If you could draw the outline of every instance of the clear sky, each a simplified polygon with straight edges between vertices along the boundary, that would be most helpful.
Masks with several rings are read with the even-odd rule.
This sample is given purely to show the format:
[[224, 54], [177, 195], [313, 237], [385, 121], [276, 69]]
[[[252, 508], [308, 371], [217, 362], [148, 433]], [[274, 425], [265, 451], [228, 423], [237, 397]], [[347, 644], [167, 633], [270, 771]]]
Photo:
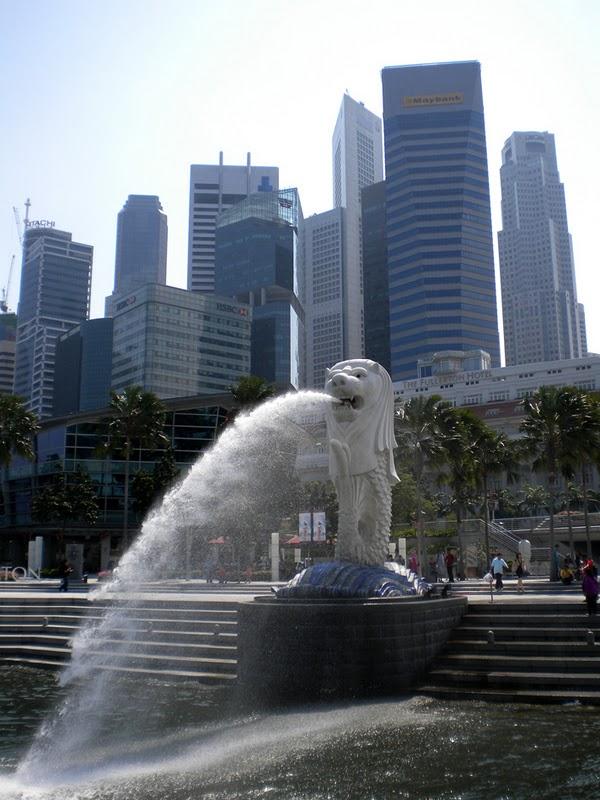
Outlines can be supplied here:
[[71, 231], [75, 240], [95, 245], [91, 316], [103, 316], [104, 297], [113, 290], [116, 216], [129, 194], [158, 194], [169, 222], [168, 283], [186, 286], [189, 164], [216, 163], [221, 149], [228, 164], [243, 164], [249, 150], [253, 163], [280, 167], [280, 186], [298, 186], [305, 216], [331, 208], [331, 136], [344, 90], [379, 115], [382, 111], [380, 70], [387, 65], [475, 59], [481, 61], [494, 229], [500, 229], [499, 152], [513, 130], [546, 130], [555, 134], [561, 179], [565, 184], [569, 225], [573, 238], [579, 299], [586, 307], [589, 350], [600, 353], [600, 314], [595, 304], [600, 288], [598, 245], [600, 173], [598, 146], [600, 135], [600, 3], [595, 0], [373, 0], [141, 0], [0, 0], [0, 287], [5, 287], [12, 253], [18, 253], [8, 303], [16, 310], [19, 280], [18, 242], [12, 209], [31, 197], [31, 219], [53, 219], [59, 229]]

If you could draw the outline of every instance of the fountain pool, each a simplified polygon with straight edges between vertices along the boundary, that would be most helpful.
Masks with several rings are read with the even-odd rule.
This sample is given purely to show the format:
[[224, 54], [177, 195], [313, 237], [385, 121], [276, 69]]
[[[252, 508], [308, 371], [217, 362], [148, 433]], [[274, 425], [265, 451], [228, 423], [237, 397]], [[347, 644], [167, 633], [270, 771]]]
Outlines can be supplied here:
[[597, 711], [587, 706], [513, 706], [466, 702], [445, 703], [420, 697], [402, 697], [391, 701], [309, 706], [274, 714], [242, 710], [224, 692], [192, 684], [142, 684], [125, 679], [132, 708], [150, 693], [154, 703], [143, 720], [130, 718], [128, 706], [111, 710], [98, 737], [82, 756], [82, 763], [63, 770], [60, 763], [48, 765], [46, 773], [32, 780], [25, 774], [15, 774], [15, 767], [29, 746], [39, 721], [53, 709], [60, 709], [64, 692], [52, 674], [21, 667], [0, 667], [0, 800], [246, 800], [265, 798], [276, 800], [353, 800], [405, 798], [409, 800], [531, 800], [535, 798], [575, 800], [599, 796], [600, 770]]

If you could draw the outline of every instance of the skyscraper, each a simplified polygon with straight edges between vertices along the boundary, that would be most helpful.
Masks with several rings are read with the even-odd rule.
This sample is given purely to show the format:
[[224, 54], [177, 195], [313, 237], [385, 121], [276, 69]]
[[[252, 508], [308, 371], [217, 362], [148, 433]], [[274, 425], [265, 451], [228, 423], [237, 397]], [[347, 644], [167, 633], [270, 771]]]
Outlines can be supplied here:
[[16, 314], [9, 312], [0, 314], [0, 393], [12, 394], [14, 385], [16, 337]]
[[554, 136], [546, 132], [514, 132], [502, 149], [501, 181], [503, 230], [498, 233], [502, 295], [506, 362], [510, 365], [581, 357], [586, 355], [585, 318], [577, 297], [571, 238], [568, 228], [564, 188], [558, 172]]
[[361, 230], [361, 188], [383, 180], [382, 130], [380, 118], [365, 108], [363, 103], [357, 102], [345, 93], [339, 112], [332, 139], [333, 175], [333, 193], [334, 207], [345, 207], [346, 217], [343, 231], [345, 257], [343, 291], [344, 358], [362, 357], [364, 347], [363, 316]]
[[114, 294], [128, 293], [140, 286], [150, 283], [166, 284], [168, 226], [158, 196], [136, 195], [129, 195], [124, 207], [118, 214], [116, 248]]
[[313, 215], [305, 219], [302, 230], [306, 280], [305, 312], [306, 348], [306, 387], [321, 389], [325, 384], [326, 369], [350, 356], [345, 348], [343, 291], [344, 285], [344, 269], [346, 262], [344, 243], [344, 225], [346, 217], [346, 208], [339, 207], [320, 214]]
[[278, 167], [251, 166], [250, 153], [245, 166], [231, 166], [223, 164], [223, 155], [221, 151], [218, 165], [191, 165], [190, 176], [188, 259], [188, 290], [206, 293], [215, 293], [214, 273], [215, 263], [215, 229], [217, 216], [252, 193], [278, 191]]
[[491, 354], [493, 366], [499, 366], [499, 347], [488, 174], [480, 66], [476, 61], [412, 66], [388, 67], [382, 71], [383, 89], [386, 178], [387, 248], [388, 253], [391, 368], [394, 381], [415, 377], [419, 358], [439, 351], [483, 349]]
[[56, 416], [108, 407], [110, 401], [113, 331], [113, 318], [101, 318], [84, 321], [58, 337], [56, 344], [54, 379], [53, 417]]
[[296, 188], [273, 192], [253, 193], [221, 215], [217, 223], [216, 240], [215, 288], [219, 295], [233, 298], [236, 302], [247, 303], [252, 307], [252, 328], [251, 373], [281, 386], [297, 388], [304, 385], [304, 309], [301, 301], [305, 294], [303, 262], [299, 252], [298, 232], [303, 218]]
[[389, 282], [387, 258], [386, 221], [385, 180], [362, 189], [362, 242], [365, 346], [364, 351], [365, 357], [377, 361], [390, 372]]
[[27, 408], [42, 417], [52, 415], [54, 379], [54, 362], [57, 337], [88, 317], [93, 253], [93, 246], [73, 242], [71, 233], [45, 227], [28, 227], [24, 237], [20, 292], [17, 316], [17, 336], [14, 391], [25, 399]]
[[247, 305], [231, 302], [226, 298], [213, 295], [200, 295], [176, 287], [147, 284], [129, 296], [125, 295], [115, 305], [113, 319], [113, 352], [111, 386], [117, 392], [131, 385], [138, 385], [162, 398], [186, 397], [201, 394], [224, 393], [250, 370], [250, 334], [251, 312]]

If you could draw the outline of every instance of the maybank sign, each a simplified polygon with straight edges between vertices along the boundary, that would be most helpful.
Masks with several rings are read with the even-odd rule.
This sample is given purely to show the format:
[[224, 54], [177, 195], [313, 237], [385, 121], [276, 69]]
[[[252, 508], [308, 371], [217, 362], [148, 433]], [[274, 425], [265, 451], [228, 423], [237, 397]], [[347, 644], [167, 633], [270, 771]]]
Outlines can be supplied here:
[[453, 93], [411, 96], [403, 96], [402, 103], [404, 107], [425, 107], [437, 105], [460, 104], [464, 103], [464, 93], [460, 92]]

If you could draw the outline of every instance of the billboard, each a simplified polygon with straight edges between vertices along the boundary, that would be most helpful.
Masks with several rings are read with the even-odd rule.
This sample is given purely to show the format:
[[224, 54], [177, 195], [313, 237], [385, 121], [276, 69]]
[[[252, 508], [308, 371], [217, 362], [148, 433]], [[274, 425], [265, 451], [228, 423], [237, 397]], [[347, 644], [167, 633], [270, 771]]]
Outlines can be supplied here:
[[326, 541], [326, 517], [325, 512], [313, 512], [313, 541]]
[[299, 513], [299, 521], [298, 536], [302, 542], [310, 542], [312, 538], [311, 513]]
[[298, 532], [299, 539], [303, 542], [322, 542], [326, 541], [326, 533], [327, 533], [325, 512], [321, 511], [315, 512], [307, 512], [299, 513]]

